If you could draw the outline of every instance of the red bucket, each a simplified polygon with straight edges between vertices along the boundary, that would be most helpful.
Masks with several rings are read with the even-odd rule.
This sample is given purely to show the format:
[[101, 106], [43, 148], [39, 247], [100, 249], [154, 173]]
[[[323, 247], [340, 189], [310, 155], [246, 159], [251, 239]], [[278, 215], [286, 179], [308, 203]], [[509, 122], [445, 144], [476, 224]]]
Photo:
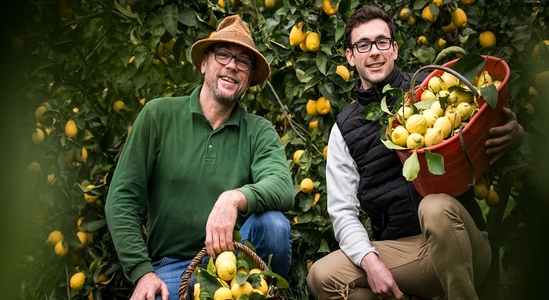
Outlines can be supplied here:
[[[444, 157], [444, 164], [445, 174], [441, 175], [432, 174], [428, 169], [423, 148], [416, 150], [420, 165], [420, 170], [416, 179], [412, 181], [417, 191], [423, 196], [439, 193], [445, 193], [454, 197], [458, 196], [467, 191], [482, 174], [489, 165], [490, 156], [486, 154], [485, 143], [489, 136], [488, 132], [490, 128], [503, 125], [505, 121], [502, 114], [502, 108], [507, 106], [508, 90], [508, 82], [510, 71], [507, 63], [502, 59], [491, 56], [484, 56], [487, 60], [484, 69], [491, 75], [502, 82], [498, 89], [498, 101], [494, 110], [481, 96], [478, 98], [479, 110], [462, 130], [461, 135], [456, 134], [442, 143], [425, 148]], [[434, 76], [440, 76], [445, 71], [436, 68], [440, 66], [431, 65], [434, 70], [421, 84], [422, 88], [427, 88], [428, 80]], [[396, 150], [402, 164], [412, 154], [414, 150]], [[416, 99], [420, 99], [423, 89], [419, 88], [415, 91]], [[450, 67], [457, 59], [444, 63], [443, 67]]]

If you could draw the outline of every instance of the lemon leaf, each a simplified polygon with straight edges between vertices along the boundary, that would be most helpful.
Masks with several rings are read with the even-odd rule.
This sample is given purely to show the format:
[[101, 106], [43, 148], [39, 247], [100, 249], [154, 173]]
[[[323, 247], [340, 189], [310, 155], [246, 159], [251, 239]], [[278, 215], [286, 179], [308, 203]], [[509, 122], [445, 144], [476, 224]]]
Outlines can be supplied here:
[[480, 54], [470, 53], [463, 56], [454, 63], [452, 65], [450, 68], [456, 71], [471, 82], [484, 67], [486, 63], [486, 59], [484, 59]]
[[217, 280], [217, 278], [209, 273], [209, 272], [202, 271], [198, 273], [198, 279], [197, 279], [201, 286], [202, 287], [213, 295], [218, 288], [222, 287], [221, 283]]
[[402, 150], [404, 150], [408, 149], [408, 148], [395, 144], [391, 141], [389, 140], [383, 140], [382, 138], [381, 142], [389, 149]]
[[442, 155], [435, 153], [433, 153], [426, 149], [424, 149], [425, 157], [429, 171], [433, 174], [436, 175], [442, 175], [445, 173], [444, 164], [444, 159]]
[[486, 87], [481, 87], [480, 92], [482, 96], [488, 105], [490, 105], [493, 110], [496, 106], [498, 101], [498, 93], [496, 88], [493, 84]]
[[372, 102], [367, 105], [366, 105], [362, 111], [362, 113], [363, 117], [367, 120], [374, 121], [379, 120], [381, 117], [383, 112], [381, 108], [381, 104], [377, 102]]
[[417, 155], [417, 151], [415, 149], [412, 154], [405, 161], [403, 166], [403, 170], [402, 172], [407, 181], [411, 181], [417, 178], [420, 168], [419, 160]]

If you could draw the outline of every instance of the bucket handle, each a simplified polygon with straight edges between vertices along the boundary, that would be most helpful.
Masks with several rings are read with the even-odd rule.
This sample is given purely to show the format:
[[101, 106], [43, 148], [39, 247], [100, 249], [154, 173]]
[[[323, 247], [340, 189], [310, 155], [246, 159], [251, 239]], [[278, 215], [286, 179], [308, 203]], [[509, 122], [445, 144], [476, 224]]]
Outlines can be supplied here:
[[[412, 77], [410, 84], [411, 97], [413, 101], [413, 103], [417, 102], [415, 90], [415, 83], [419, 75], [423, 72], [428, 70], [437, 69], [442, 70], [449, 73], [453, 75], [465, 83], [470, 90], [477, 101], [478, 101], [479, 97], [478, 91], [476, 89], [465, 77], [456, 71], [450, 68], [444, 66], [436, 65], [427, 65], [422, 67], [415, 72]], [[462, 132], [463, 126], [459, 126], [459, 137], [460, 143], [466, 159], [470, 167], [472, 174], [472, 183], [469, 184], [470, 187], [474, 186], [476, 183], [475, 171], [474, 166], [466, 147], [463, 137]]]

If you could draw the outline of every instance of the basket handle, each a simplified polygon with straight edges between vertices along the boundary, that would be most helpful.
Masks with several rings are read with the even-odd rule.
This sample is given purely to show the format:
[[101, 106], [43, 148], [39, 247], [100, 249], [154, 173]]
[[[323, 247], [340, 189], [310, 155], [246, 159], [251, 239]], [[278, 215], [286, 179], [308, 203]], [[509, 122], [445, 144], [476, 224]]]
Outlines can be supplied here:
[[[182, 278], [179, 289], [179, 300], [192, 299], [187, 297], [188, 285], [192, 274], [199, 263], [203, 260], [207, 253], [205, 246], [193, 259], [189, 265], [186, 269]], [[243, 252], [251, 258], [255, 262], [256, 262], [261, 270], [268, 270], [268, 266], [266, 264], [255, 252], [245, 245], [241, 243], [237, 242], [233, 242], [234, 247], [235, 249]]]
[[[411, 96], [413, 103], [417, 102], [415, 90], [415, 83], [419, 75], [423, 72], [429, 70], [437, 69], [442, 70], [449, 73], [453, 75], [459, 79], [467, 85], [470, 90], [477, 101], [478, 101], [479, 97], [478, 91], [476, 89], [469, 80], [468, 80], [462, 75], [456, 71], [450, 68], [444, 66], [436, 65], [427, 65], [422, 67], [415, 72], [412, 77], [410, 85]], [[466, 159], [468, 163], [471, 170], [472, 176], [472, 181], [468, 186], [474, 186], [476, 182], [474, 165], [467, 150], [465, 142], [462, 134], [463, 126], [459, 126], [459, 140]]]
[[415, 90], [415, 83], [419, 75], [423, 72], [429, 70], [437, 69], [442, 70], [449, 73], [453, 75], [465, 83], [470, 90], [473, 94], [475, 98], [478, 102], [479, 96], [478, 92], [476, 89], [469, 80], [468, 80], [462, 75], [456, 71], [450, 68], [444, 66], [438, 65], [426, 65], [417, 70], [413, 75], [410, 83], [410, 87], [411, 95], [413, 102], [417, 102]]

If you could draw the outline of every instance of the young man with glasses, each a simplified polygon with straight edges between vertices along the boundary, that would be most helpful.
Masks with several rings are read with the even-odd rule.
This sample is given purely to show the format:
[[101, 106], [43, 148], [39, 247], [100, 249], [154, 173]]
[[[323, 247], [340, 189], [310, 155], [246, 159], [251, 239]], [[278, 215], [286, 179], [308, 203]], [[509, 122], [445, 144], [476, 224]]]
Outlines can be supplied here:
[[224, 251], [233, 251], [233, 231], [237, 228], [242, 236], [242, 242], [249, 241], [256, 249], [257, 254], [266, 262], [270, 261], [273, 271], [282, 276], [288, 276], [291, 257], [291, 234], [289, 220], [281, 213], [293, 207], [293, 186], [283, 147], [271, 123], [262, 117], [248, 113], [237, 104], [249, 87], [263, 83], [271, 75], [268, 61], [256, 49], [249, 30], [237, 14], [221, 21], [213, 37], [195, 42], [190, 50], [194, 66], [204, 75], [204, 83], [187, 96], [156, 99], [148, 102], [135, 120], [112, 179], [105, 207], [108, 226], [124, 272], [136, 285], [130, 300], [177, 299], [182, 274], [195, 256], [205, 247], [210, 258]]
[[[375, 6], [367, 6], [356, 10], [346, 23], [345, 36], [347, 45], [346, 56], [350, 65], [356, 68], [360, 78], [356, 84], [357, 101], [353, 102], [338, 115], [329, 138], [326, 176], [329, 212], [340, 248], [314, 263], [307, 276], [307, 284], [314, 299], [373, 299], [410, 299], [412, 295], [429, 298], [446, 294], [449, 299], [478, 299], [475, 289], [484, 279], [490, 267], [491, 251], [484, 228], [485, 224], [472, 189], [456, 199], [445, 194], [420, 196], [411, 182], [406, 181], [402, 174], [402, 165], [396, 153], [387, 149], [380, 140], [380, 124], [376, 121], [367, 121], [362, 115], [363, 108], [371, 102], [380, 102], [385, 95], [390, 106], [397, 99], [381, 92], [386, 84], [408, 90], [412, 74], [403, 73], [394, 65], [398, 55], [398, 44], [394, 41], [395, 28], [390, 15]], [[504, 109], [507, 121], [505, 125], [490, 129], [491, 138], [486, 142], [487, 152], [496, 160], [503, 154], [520, 147], [524, 133], [511, 110]], [[359, 218], [359, 208], [365, 211], [372, 222], [373, 241]]]

